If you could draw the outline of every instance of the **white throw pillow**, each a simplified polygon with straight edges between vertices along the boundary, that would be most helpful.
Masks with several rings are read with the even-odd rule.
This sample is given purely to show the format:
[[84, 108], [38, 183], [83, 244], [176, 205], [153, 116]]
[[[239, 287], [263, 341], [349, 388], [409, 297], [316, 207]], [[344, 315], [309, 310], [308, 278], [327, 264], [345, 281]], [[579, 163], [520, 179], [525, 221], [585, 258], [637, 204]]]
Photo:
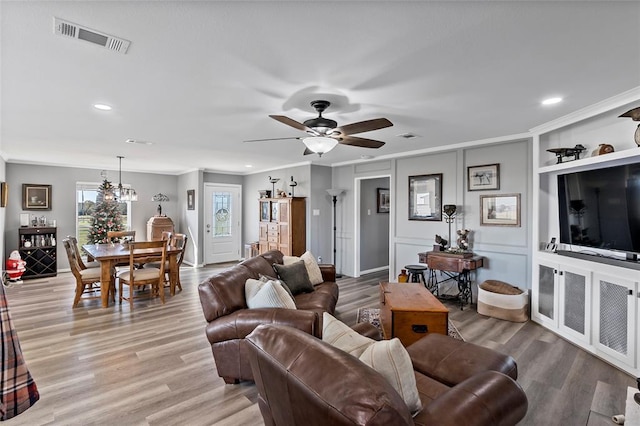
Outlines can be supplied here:
[[374, 344], [375, 340], [369, 338], [361, 335], [325, 311], [323, 314], [323, 327], [322, 340], [341, 350], [358, 358], [369, 346]]
[[247, 305], [250, 309], [257, 308], [278, 308], [297, 309], [294, 301], [279, 283], [272, 281], [263, 282], [259, 280], [248, 279], [245, 284], [245, 293]]
[[300, 257], [294, 256], [283, 256], [283, 264], [286, 265], [292, 264], [298, 261], [303, 260], [312, 285], [322, 284], [324, 281], [321, 270], [318, 264], [314, 255], [311, 252], [307, 251]]
[[422, 407], [416, 383], [415, 375], [411, 359], [407, 351], [397, 337], [390, 340], [378, 341], [367, 347], [359, 357], [362, 362], [379, 372], [394, 388], [401, 396], [414, 417], [422, 408]]

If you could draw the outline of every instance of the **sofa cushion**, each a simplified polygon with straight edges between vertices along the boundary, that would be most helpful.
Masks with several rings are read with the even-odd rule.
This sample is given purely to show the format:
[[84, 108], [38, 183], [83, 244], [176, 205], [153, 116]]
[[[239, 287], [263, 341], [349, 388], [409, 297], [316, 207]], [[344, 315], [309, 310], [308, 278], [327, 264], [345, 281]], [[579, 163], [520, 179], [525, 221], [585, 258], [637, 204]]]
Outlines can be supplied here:
[[358, 357], [370, 346], [376, 341], [361, 335], [342, 322], [326, 312], [323, 315], [323, 327], [322, 340], [356, 357]]
[[198, 289], [201, 303], [206, 320], [210, 322], [220, 317], [231, 314], [237, 310], [247, 308], [244, 289], [244, 284], [248, 278], [258, 278], [252, 272], [242, 265], [237, 265], [231, 269], [223, 271], [209, 278], [199, 285]]
[[273, 267], [281, 281], [288, 286], [294, 296], [301, 293], [311, 292], [315, 291], [311, 283], [303, 260], [298, 262], [288, 265], [282, 265], [274, 263]]
[[334, 314], [338, 298], [337, 291], [337, 285], [334, 283], [324, 283], [314, 287], [315, 291], [308, 293], [301, 293], [294, 296], [295, 303], [298, 309], [313, 310], [320, 312], [320, 317], [324, 311]]
[[398, 338], [388, 340], [378, 341], [362, 336], [345, 324], [325, 312], [323, 318], [323, 333], [322, 340], [358, 358], [364, 363], [380, 373], [394, 388], [403, 399], [413, 415], [417, 414], [422, 408], [411, 359], [407, 351]]
[[314, 256], [311, 252], [307, 251], [300, 257], [294, 256], [283, 256], [283, 264], [288, 265], [296, 262], [300, 260], [304, 261], [304, 263], [312, 285], [316, 285], [324, 282], [321, 270]]
[[289, 288], [289, 287], [282, 283], [278, 278], [267, 275], [260, 273], [259, 276], [259, 280], [263, 282], [272, 281], [279, 283], [291, 297], [293, 299], [295, 298], [294, 297]]
[[422, 408], [421, 402], [416, 383], [416, 380], [411, 359], [407, 351], [397, 337], [392, 339], [375, 342], [367, 347], [359, 357], [362, 362], [379, 372], [394, 388], [404, 400], [412, 415], [416, 415]]
[[252, 278], [258, 279], [261, 273], [267, 275], [272, 274], [273, 269], [271, 264], [268, 260], [261, 256], [256, 256], [247, 259], [240, 263], [240, 265], [245, 266], [252, 274]]
[[260, 308], [270, 308], [268, 307], [278, 308], [297, 309], [294, 301], [284, 289], [282, 284], [278, 282], [269, 280], [265, 282], [260, 280], [248, 279], [245, 284], [245, 293], [249, 309]]

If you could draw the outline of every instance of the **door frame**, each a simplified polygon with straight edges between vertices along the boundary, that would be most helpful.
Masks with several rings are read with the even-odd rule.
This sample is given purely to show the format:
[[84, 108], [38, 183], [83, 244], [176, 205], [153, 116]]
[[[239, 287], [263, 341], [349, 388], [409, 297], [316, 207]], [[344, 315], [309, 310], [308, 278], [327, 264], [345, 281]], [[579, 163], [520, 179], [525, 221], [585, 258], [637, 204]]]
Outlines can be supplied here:
[[208, 200], [206, 198], [208, 189], [212, 187], [217, 188], [234, 188], [238, 190], [239, 194], [238, 208], [239, 212], [238, 214], [239, 222], [237, 226], [239, 234], [237, 249], [241, 259], [242, 255], [242, 221], [243, 217], [242, 202], [243, 197], [242, 192], [242, 185], [236, 184], [205, 182], [203, 185], [203, 210], [202, 214], [203, 220], [202, 232], [203, 250], [203, 265], [207, 265], [207, 244], [206, 227], [205, 223], [207, 218], [206, 216]]
[[[360, 221], [361, 203], [361, 185], [363, 180], [367, 180], [383, 178], [389, 178], [389, 183], [390, 210], [389, 213], [389, 261], [388, 266], [379, 268], [380, 271], [388, 268], [391, 272], [392, 260], [395, 254], [395, 246], [392, 242], [393, 230], [393, 225], [395, 222], [395, 212], [394, 203], [395, 199], [394, 184], [394, 179], [392, 174], [386, 174], [374, 175], [370, 176], [354, 178], [354, 247], [354, 263], [353, 265], [354, 277], [360, 277], [362, 272], [360, 268], [361, 249], [360, 244], [361, 225]], [[374, 272], [377, 270], [367, 270], [367, 273]]]

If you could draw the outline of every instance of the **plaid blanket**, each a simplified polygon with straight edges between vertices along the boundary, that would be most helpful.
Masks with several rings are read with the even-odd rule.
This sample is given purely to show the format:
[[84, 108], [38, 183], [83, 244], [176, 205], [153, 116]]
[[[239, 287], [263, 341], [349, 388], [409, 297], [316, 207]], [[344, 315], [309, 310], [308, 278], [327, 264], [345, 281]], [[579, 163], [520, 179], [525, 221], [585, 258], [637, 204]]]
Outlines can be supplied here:
[[6, 420], [18, 415], [33, 405], [39, 398], [39, 392], [24, 360], [17, 335], [11, 319], [4, 290], [4, 286], [0, 283], [0, 331], [2, 339], [2, 369], [0, 373], [0, 420]]

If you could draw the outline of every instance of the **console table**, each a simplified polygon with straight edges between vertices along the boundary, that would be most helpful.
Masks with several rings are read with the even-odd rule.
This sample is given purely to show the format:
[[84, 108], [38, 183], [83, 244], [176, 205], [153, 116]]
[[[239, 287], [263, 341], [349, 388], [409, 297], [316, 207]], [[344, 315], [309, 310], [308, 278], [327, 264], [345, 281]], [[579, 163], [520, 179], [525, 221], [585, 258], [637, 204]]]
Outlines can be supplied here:
[[[471, 254], [456, 254], [444, 252], [431, 251], [429, 252], [418, 253], [419, 262], [427, 264], [429, 269], [429, 276], [426, 285], [430, 291], [438, 296], [438, 290], [439, 284], [451, 280], [456, 280], [459, 292], [456, 297], [460, 302], [461, 311], [465, 304], [471, 302], [471, 276], [470, 272], [484, 266], [484, 257]], [[443, 280], [438, 281], [436, 272], [439, 271], [447, 277]]]

